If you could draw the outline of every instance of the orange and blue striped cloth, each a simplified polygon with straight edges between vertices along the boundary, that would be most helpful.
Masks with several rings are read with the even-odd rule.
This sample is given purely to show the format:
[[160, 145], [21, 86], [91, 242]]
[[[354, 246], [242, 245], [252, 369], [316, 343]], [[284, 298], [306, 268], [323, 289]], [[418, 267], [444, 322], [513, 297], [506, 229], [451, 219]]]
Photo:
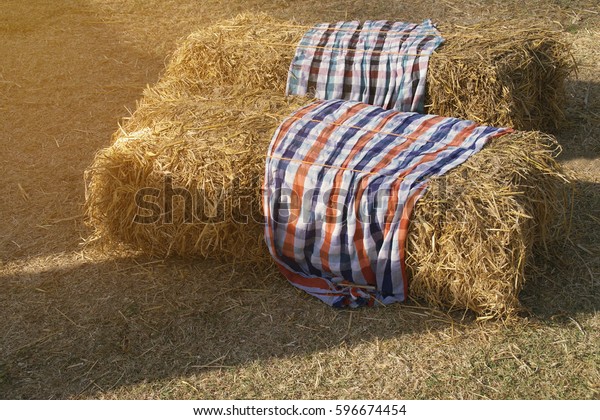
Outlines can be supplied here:
[[404, 260], [405, 244], [411, 212], [431, 177], [442, 175], [462, 163], [479, 150], [492, 138], [508, 133], [511, 129], [480, 126], [471, 121], [390, 110], [353, 101], [329, 100], [314, 102], [302, 107], [282, 122], [272, 138], [267, 157], [263, 196], [263, 208], [266, 220], [265, 238], [271, 254], [281, 271], [292, 284], [330, 305], [338, 307], [372, 305], [378, 302], [385, 304], [405, 300], [408, 286]]
[[429, 57], [444, 40], [430, 20], [426, 20], [418, 24], [380, 20], [361, 23], [356, 21], [317, 24], [306, 32], [297, 47], [288, 72], [287, 94], [304, 96], [313, 93], [317, 99], [343, 99], [359, 101], [401, 111], [424, 112], [425, 86]]

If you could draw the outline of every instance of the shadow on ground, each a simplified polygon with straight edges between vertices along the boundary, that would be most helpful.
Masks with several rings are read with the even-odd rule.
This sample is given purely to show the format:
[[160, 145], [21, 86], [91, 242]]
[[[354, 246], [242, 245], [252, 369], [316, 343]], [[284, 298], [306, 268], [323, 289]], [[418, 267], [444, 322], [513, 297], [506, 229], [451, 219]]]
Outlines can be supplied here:
[[568, 80], [566, 90], [568, 99], [565, 105], [566, 122], [560, 131], [555, 134], [562, 147], [562, 152], [557, 159], [562, 162], [578, 159], [594, 160], [600, 157], [600, 84], [595, 82], [575, 80]]
[[552, 319], [556, 316], [583, 313], [594, 313], [600, 309], [600, 248], [598, 240], [600, 233], [600, 186], [595, 183], [576, 181], [570, 234], [563, 242], [552, 244], [549, 254], [540, 253], [534, 257], [534, 267], [528, 274], [528, 280], [520, 297], [522, 302], [529, 308], [534, 316], [544, 319]]

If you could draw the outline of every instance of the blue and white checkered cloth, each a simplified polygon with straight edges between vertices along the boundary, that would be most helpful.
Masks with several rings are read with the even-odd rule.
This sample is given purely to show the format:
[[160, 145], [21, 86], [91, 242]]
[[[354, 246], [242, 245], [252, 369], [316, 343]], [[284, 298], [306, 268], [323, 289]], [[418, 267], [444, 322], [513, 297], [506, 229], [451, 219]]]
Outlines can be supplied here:
[[305, 33], [297, 48], [289, 69], [286, 93], [290, 95], [301, 95], [314, 94], [317, 99], [343, 99], [359, 101], [389, 109], [420, 112], [424, 112], [425, 85], [429, 57], [444, 40], [430, 20], [417, 24], [381, 20], [360, 22], [356, 21], [318, 24]]

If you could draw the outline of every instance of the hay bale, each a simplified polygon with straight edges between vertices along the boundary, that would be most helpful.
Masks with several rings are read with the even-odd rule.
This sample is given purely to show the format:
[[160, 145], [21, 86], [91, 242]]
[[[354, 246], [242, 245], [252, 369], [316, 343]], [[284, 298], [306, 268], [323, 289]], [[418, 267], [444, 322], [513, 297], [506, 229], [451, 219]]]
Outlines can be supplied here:
[[[182, 97], [164, 102], [162, 108], [141, 107], [140, 112], [153, 115], [153, 125], [147, 125], [147, 118], [133, 119], [120, 132], [112, 146], [99, 152], [87, 174], [88, 186], [87, 215], [98, 237], [109, 245], [123, 242], [161, 257], [172, 255], [193, 255], [231, 260], [270, 261], [269, 254], [263, 242], [262, 187], [265, 157], [272, 134], [282, 120], [308, 99], [289, 99], [259, 91], [245, 97], [238, 92], [228, 92], [227, 99], [219, 102], [195, 97]], [[426, 299], [429, 303], [456, 308], [468, 308], [483, 316], [507, 315], [518, 309], [518, 294], [524, 282], [524, 268], [529, 260], [533, 244], [542, 243], [555, 234], [550, 228], [561, 203], [557, 190], [564, 180], [552, 155], [556, 146], [551, 137], [537, 132], [517, 132], [497, 139], [467, 162], [443, 177], [432, 180], [429, 189], [414, 211], [407, 241], [407, 266], [410, 274], [409, 295]], [[161, 207], [160, 216], [153, 224], [133, 223], [139, 211], [136, 195], [141, 189], [150, 187], [156, 190], [155, 202]], [[168, 189], [184, 188], [198, 198], [190, 205], [197, 210], [191, 219], [186, 218], [186, 209], [181, 198], [174, 199], [171, 211], [161, 204]]]
[[156, 256], [191, 255], [224, 259], [269, 260], [262, 240], [263, 218], [261, 214], [261, 180], [263, 176], [266, 149], [275, 130], [282, 119], [307, 101], [303, 98], [289, 98], [256, 92], [227, 92], [221, 101], [190, 96], [156, 102], [145, 102], [128, 122], [115, 134], [112, 146], [99, 151], [86, 174], [86, 211], [89, 222], [94, 229], [94, 238], [102, 238], [102, 243], [111, 247], [118, 243], [124, 243]]
[[300, 40], [305, 29], [297, 24], [276, 19], [266, 14], [244, 13], [231, 20], [224, 21], [192, 33], [181, 44], [174, 53], [166, 68], [163, 76], [156, 86], [157, 91], [175, 91], [201, 95], [214, 94], [215, 89], [219, 89], [224, 86], [236, 86], [252, 90], [268, 90], [281, 94], [285, 91], [288, 70], [295, 51], [295, 46]]
[[[563, 121], [564, 79], [575, 68], [569, 46], [561, 34], [537, 23], [495, 21], [471, 27], [462, 27], [440, 24], [439, 28], [446, 41], [431, 57], [427, 80], [426, 109], [429, 113], [466, 119], [493, 126], [508, 126], [523, 130], [554, 129]], [[288, 69], [297, 44], [308, 26], [278, 20], [263, 14], [243, 14], [234, 19], [192, 33], [174, 54], [161, 80], [156, 87], [159, 91], [175, 91], [203, 95], [213, 94], [215, 88], [227, 85], [235, 85], [253, 90], [258, 89], [284, 93]]]
[[570, 46], [561, 34], [537, 23], [525, 22], [520, 23], [501, 21], [468, 27], [442, 26], [441, 30], [446, 41], [432, 56], [428, 73], [427, 106], [428, 112], [472, 120], [481, 124], [496, 126], [508, 126], [523, 130], [555, 130], [564, 122], [563, 105], [565, 101], [565, 79], [574, 70], [575, 65]]

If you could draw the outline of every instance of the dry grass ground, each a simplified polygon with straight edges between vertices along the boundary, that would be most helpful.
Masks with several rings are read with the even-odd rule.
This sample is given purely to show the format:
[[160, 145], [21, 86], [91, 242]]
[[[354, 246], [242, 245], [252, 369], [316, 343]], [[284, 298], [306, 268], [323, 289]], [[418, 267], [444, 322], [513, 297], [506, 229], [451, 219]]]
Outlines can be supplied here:
[[[23, 2], [8, 0], [0, 4], [0, 168], [0, 317], [0, 397], [8, 398], [600, 398], [600, 97], [600, 10], [595, 0], [446, 1], [316, 1], [76, 0]], [[555, 250], [555, 258], [541, 259], [521, 298], [532, 312], [508, 324], [474, 322], [470, 314], [447, 314], [421, 307], [417, 302], [374, 310], [343, 311], [331, 309], [296, 291], [274, 272], [241, 265], [216, 265], [209, 261], [179, 260], [155, 261], [117, 249], [110, 256], [80, 245], [89, 232], [82, 222], [83, 172], [98, 148], [107, 145], [119, 118], [127, 115], [146, 84], [155, 83], [176, 41], [201, 25], [248, 10], [259, 10], [304, 21], [379, 18], [415, 20], [427, 17], [448, 22], [477, 22], [489, 16], [551, 20], [567, 29], [580, 65], [578, 78], [568, 81], [567, 127], [557, 134], [564, 151], [561, 161], [578, 175], [571, 238]]]

